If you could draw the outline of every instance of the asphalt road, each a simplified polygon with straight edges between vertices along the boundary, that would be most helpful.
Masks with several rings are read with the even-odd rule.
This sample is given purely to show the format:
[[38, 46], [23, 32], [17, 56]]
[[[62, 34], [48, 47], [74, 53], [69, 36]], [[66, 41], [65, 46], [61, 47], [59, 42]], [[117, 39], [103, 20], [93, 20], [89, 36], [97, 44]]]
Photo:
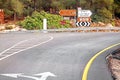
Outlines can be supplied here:
[[[49, 33], [45, 34], [37, 32], [32, 33], [28, 33], [24, 32], [22, 33], [18, 32], [20, 33], [12, 33], [0, 34], [0, 80], [82, 80], [82, 77], [84, 69], [89, 60], [97, 53], [102, 50], [112, 45], [120, 42], [120, 33], [66, 33]], [[120, 46], [117, 46], [107, 51], [96, 58], [92, 64], [89, 70], [88, 75], [88, 80], [112, 80], [112, 78], [107, 66], [105, 59], [106, 56], [111, 52]], [[13, 47], [14, 51], [11, 50]], [[21, 45], [25, 45], [21, 47]]]

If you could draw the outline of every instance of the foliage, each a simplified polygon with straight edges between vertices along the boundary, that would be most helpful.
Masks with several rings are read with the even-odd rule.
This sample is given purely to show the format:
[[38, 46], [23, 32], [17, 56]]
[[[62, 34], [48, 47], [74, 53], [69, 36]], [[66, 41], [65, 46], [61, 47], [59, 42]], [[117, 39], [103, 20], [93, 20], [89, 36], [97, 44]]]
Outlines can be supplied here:
[[94, 22], [98, 22], [98, 21], [107, 23], [111, 22], [112, 18], [112, 13], [108, 10], [105, 8], [101, 9], [99, 9], [97, 13], [97, 15], [96, 13], [93, 17], [92, 15], [92, 18]]
[[116, 16], [120, 18], [120, 0], [115, 0], [114, 8], [115, 16]]
[[15, 12], [17, 17], [22, 16], [22, 17], [31, 16], [34, 11], [38, 11], [39, 12], [43, 10], [46, 12], [57, 13], [58, 15], [59, 10], [64, 9], [76, 9], [77, 7], [81, 7], [83, 9], [89, 9], [93, 12], [92, 19], [94, 21], [98, 20], [97, 21], [97, 22], [99, 21], [106, 22], [110, 22], [112, 17], [112, 19], [119, 17], [120, 19], [120, 0], [108, 0], [110, 1], [106, 0], [0, 0], [0, 9], [4, 9], [5, 13], [5, 16], [10, 17], [14, 18], [13, 17], [14, 14], [15, 16]]
[[23, 12], [23, 4], [18, 0], [11, 0], [10, 4], [11, 2], [11, 6], [14, 12], [19, 13], [17, 14], [22, 14]]
[[34, 12], [33, 13], [31, 17], [30, 16], [26, 17], [24, 21], [20, 22], [20, 25], [27, 29], [31, 30], [32, 29], [42, 29], [43, 23], [43, 19], [46, 18], [47, 20], [48, 27], [49, 29], [52, 28], [65, 28], [70, 27], [69, 22], [68, 20], [67, 22], [63, 27], [60, 23], [60, 22], [62, 19], [62, 17], [58, 15], [55, 15], [47, 13], [43, 11], [40, 12], [40, 13], [36, 11]]

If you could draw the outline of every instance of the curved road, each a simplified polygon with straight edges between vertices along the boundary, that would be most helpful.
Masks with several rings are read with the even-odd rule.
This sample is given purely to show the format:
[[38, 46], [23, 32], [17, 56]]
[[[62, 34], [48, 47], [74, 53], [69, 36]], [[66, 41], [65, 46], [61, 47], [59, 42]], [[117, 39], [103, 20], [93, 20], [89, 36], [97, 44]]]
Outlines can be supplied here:
[[[37, 32], [32, 33], [22, 32], [20, 33], [16, 33], [0, 34], [0, 80], [82, 80], [83, 74], [85, 67], [89, 61], [95, 54], [104, 49], [112, 45], [120, 42], [120, 33], [66, 33], [49, 33], [45, 34]], [[103, 53], [96, 58], [91, 65], [89, 71], [87, 75], [88, 79], [86, 80], [112, 80], [112, 78], [107, 66], [105, 59], [106, 56], [114, 50], [118, 48], [119, 46], [117, 46]], [[23, 46], [21, 48], [21, 45], [25, 45]]]

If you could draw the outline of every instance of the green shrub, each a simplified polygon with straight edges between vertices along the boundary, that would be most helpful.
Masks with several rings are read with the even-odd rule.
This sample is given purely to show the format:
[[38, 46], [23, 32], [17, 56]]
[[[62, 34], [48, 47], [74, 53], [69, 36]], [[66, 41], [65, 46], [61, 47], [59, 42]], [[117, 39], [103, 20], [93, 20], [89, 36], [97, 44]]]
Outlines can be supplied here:
[[64, 19], [61, 17], [62, 16], [47, 13], [43, 11], [39, 12], [41, 13], [35, 11], [35, 13], [34, 11], [31, 17], [29, 16], [24, 19], [24, 20], [19, 23], [20, 26], [24, 26], [22, 27], [25, 28], [29, 30], [40, 29], [42, 29], [43, 23], [43, 19], [46, 18], [47, 20], [47, 24], [49, 29], [54, 28], [66, 28], [70, 27], [69, 20], [68, 22], [67, 20], [65, 25], [61, 25], [60, 22], [60, 21]]
[[8, 30], [13, 29], [13, 27], [11, 26], [6, 26], [5, 29]]
[[92, 15], [92, 20], [95, 22], [99, 22], [110, 23], [112, 19], [112, 12], [105, 8], [100, 8], [102, 9], [98, 9], [96, 14]]

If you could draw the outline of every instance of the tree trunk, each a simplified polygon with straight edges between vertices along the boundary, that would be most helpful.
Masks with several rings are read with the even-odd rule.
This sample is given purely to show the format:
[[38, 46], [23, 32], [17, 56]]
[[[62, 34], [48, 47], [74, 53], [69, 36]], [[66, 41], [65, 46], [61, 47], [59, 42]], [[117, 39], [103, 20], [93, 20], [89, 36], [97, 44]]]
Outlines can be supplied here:
[[17, 17], [17, 13], [15, 11], [14, 13], [14, 23], [16, 21]]

